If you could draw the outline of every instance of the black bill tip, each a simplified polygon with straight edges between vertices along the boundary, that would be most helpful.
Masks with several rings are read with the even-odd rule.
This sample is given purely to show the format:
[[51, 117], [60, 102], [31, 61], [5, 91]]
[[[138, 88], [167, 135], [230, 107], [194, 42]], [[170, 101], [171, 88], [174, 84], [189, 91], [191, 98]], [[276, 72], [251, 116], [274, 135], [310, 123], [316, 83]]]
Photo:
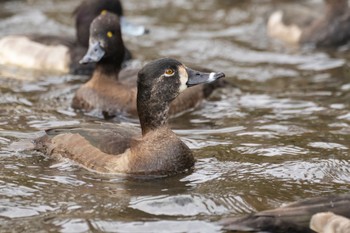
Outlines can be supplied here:
[[215, 81], [221, 78], [224, 78], [225, 76], [226, 75], [222, 72], [217, 72], [205, 73], [197, 71], [187, 68], [188, 76], [189, 78], [186, 84], [187, 84], [188, 87], [191, 87], [199, 84], [210, 83]]

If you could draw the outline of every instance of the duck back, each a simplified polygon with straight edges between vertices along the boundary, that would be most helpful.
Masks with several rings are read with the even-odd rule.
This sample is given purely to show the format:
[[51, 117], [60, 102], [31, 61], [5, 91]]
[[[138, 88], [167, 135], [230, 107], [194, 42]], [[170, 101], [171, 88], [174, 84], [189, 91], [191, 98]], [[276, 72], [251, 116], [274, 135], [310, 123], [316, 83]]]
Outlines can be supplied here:
[[8, 36], [0, 40], [0, 63], [5, 64], [16, 64], [24, 68], [42, 70], [50, 70], [65, 73], [69, 72], [69, 65], [71, 62], [71, 58], [69, 50], [66, 46], [54, 43], [50, 45], [47, 45], [36, 42], [27, 37], [23, 36]]

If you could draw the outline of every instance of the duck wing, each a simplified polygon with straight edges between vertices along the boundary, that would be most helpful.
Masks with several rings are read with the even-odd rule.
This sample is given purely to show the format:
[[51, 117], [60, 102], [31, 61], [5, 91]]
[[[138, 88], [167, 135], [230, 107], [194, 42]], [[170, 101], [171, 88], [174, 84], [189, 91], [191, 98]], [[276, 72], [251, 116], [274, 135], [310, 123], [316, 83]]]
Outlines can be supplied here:
[[56, 138], [56, 140], [60, 138], [59, 142], [63, 143], [61, 146], [64, 146], [65, 136], [69, 137], [74, 138], [82, 137], [85, 142], [84, 144], [88, 143], [89, 145], [94, 147], [104, 153], [113, 155], [117, 155], [122, 153], [129, 148], [139, 135], [141, 135], [141, 131], [137, 128], [130, 126], [126, 125], [106, 124], [97, 125], [85, 124], [78, 127], [52, 128], [54, 129], [45, 130], [47, 137], [51, 139]]
[[64, 37], [53, 35], [38, 35], [30, 34], [32, 35], [28, 35], [28, 39], [32, 40], [31, 41], [39, 43], [44, 45], [53, 46], [62, 45], [71, 48], [72, 48], [77, 45], [76, 44], [75, 40], [72, 38]]
[[78, 127], [70, 127], [50, 129], [46, 131], [45, 135], [35, 140], [34, 139], [35, 149], [55, 158], [65, 158], [75, 162], [85, 168], [96, 172], [107, 173], [130, 173], [130, 158], [132, 155], [130, 148], [131, 144], [136, 142], [138, 134], [141, 136], [139, 129], [122, 125], [113, 125], [109, 124], [105, 125], [87, 125], [89, 124]]

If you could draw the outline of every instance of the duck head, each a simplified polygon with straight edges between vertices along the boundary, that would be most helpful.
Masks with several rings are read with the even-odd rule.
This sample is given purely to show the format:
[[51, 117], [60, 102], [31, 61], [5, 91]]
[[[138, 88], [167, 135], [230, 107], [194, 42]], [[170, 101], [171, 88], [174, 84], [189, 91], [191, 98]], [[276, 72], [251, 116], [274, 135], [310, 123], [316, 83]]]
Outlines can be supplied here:
[[91, 23], [90, 32], [89, 47], [87, 52], [85, 56], [81, 59], [80, 64], [93, 63], [102, 63], [109, 64], [117, 69], [119, 69], [123, 61], [125, 49], [124, 44], [122, 38], [119, 20], [118, 16], [112, 13], [104, 11]]
[[77, 38], [79, 44], [87, 48], [89, 44], [89, 31], [90, 25], [95, 18], [100, 15], [101, 12], [106, 11], [111, 12], [115, 14], [120, 18], [120, 22], [122, 26], [123, 33], [125, 33], [129, 35], [136, 36], [144, 34], [148, 32], [146, 28], [140, 25], [136, 25], [131, 23], [127, 21], [123, 15], [123, 10], [121, 2], [118, 0], [85, 0], [75, 9], [74, 14], [76, 18], [75, 24], [76, 28]]
[[106, 10], [115, 14], [120, 18], [123, 14], [123, 9], [121, 4], [119, 0], [85, 0], [78, 6], [74, 12], [76, 19], [76, 23], [75, 21], [76, 27], [77, 39], [79, 43], [85, 47], [88, 47], [89, 43], [89, 31], [90, 25], [95, 18], [100, 15], [102, 11]]
[[169, 107], [170, 103], [182, 92], [188, 88], [200, 84], [209, 83], [221, 78], [225, 77], [225, 74], [221, 72], [206, 73], [194, 70], [187, 67], [175, 59], [167, 58], [157, 60], [153, 61], [144, 66], [138, 73], [138, 84], [137, 107], [143, 134], [147, 133], [147, 132], [167, 123]]

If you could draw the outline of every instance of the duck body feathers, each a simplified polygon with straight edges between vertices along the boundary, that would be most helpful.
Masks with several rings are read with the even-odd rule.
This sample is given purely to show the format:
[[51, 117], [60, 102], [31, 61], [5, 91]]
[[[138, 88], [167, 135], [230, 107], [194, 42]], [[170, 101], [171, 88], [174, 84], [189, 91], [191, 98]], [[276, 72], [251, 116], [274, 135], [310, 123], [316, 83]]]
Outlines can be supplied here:
[[301, 44], [312, 44], [318, 47], [325, 47], [340, 46], [345, 44], [349, 41], [350, 37], [350, 11], [340, 15], [331, 15], [325, 19], [320, 19], [311, 24], [309, 27], [304, 30], [301, 36], [300, 41]]
[[349, 233], [350, 231], [350, 219], [344, 217], [339, 215], [337, 215], [331, 212], [322, 212], [316, 214], [312, 216], [310, 223], [310, 228], [315, 231], [319, 233]]
[[[68, 51], [69, 57], [69, 61], [67, 64], [63, 73], [68, 73], [78, 75], [87, 75], [92, 74], [96, 64], [79, 64], [80, 59], [83, 57], [87, 50], [87, 47], [83, 46], [73, 39], [65, 37], [53, 35], [27, 35], [28, 39], [33, 42], [41, 45], [42, 46], [64, 46]], [[38, 57], [34, 57], [31, 59], [38, 59]], [[130, 57], [127, 59], [131, 59], [131, 54]], [[27, 54], [30, 54], [29, 50]], [[60, 60], [56, 60], [56, 64], [57, 62]], [[54, 69], [48, 69], [51, 70], [56, 70]]]
[[117, 80], [116, 79], [108, 78], [102, 75], [94, 75], [88, 82], [80, 87], [77, 91], [72, 101], [72, 107], [76, 109], [80, 109], [86, 111], [91, 111], [97, 109], [105, 114], [105, 117], [118, 115], [120, 113], [128, 114], [133, 116], [137, 116], [136, 102], [137, 90], [136, 85], [132, 86], [125, 85]]
[[350, 218], [350, 194], [346, 194], [344, 195], [336, 195], [327, 197], [313, 198], [302, 201], [292, 203], [276, 209], [263, 211], [241, 218], [233, 218], [224, 220], [220, 223], [228, 230], [236, 230], [257, 232], [262, 231], [270, 232], [297, 233], [315, 232], [309, 228], [310, 221], [313, 215], [320, 212], [331, 211], [331, 212]]
[[69, 72], [69, 66], [71, 62], [71, 58], [70, 53], [68, 47], [56, 43], [49, 45], [42, 44], [32, 40], [25, 36], [8, 36], [0, 40], [0, 63], [6, 65], [10, 64], [13, 65], [17, 65], [23, 68], [42, 70], [51, 70], [55, 72], [65, 73]]
[[38, 150], [53, 157], [60, 158], [64, 157], [76, 162], [86, 168], [100, 173], [119, 174], [117, 173], [140, 175], [168, 175], [177, 173], [193, 167], [194, 159], [191, 151], [169, 128], [165, 127], [158, 129], [147, 134], [142, 137], [139, 129], [135, 128], [108, 124], [109, 125], [95, 127], [89, 126], [74, 128], [73, 127], [48, 130], [44, 137], [37, 139], [36, 144]]

